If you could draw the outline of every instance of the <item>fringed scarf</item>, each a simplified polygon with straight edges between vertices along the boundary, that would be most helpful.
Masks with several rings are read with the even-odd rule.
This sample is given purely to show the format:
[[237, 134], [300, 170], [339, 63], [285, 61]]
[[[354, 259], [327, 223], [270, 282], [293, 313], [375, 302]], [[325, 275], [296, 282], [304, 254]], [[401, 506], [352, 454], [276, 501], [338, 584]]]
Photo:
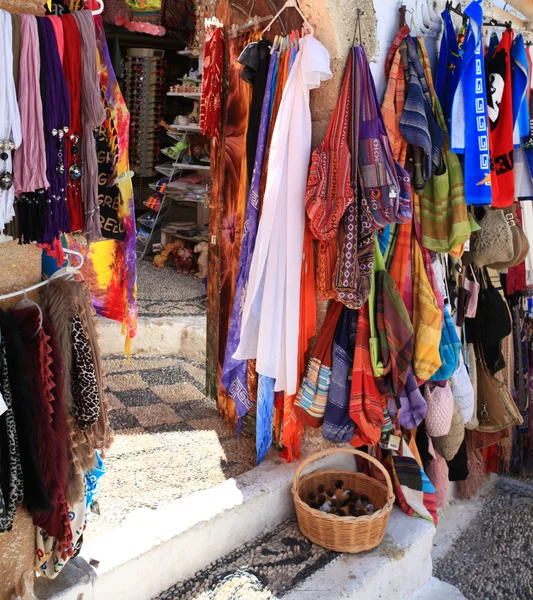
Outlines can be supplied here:
[[235, 401], [237, 418], [237, 432], [242, 429], [242, 418], [250, 409], [252, 405], [247, 383], [248, 361], [235, 359], [233, 355], [239, 344], [242, 319], [242, 308], [244, 304], [252, 258], [255, 246], [259, 217], [261, 176], [271, 113], [270, 109], [274, 68], [277, 64], [277, 53], [275, 50], [271, 58], [263, 104], [252, 179], [248, 196], [235, 289], [226, 346], [224, 362], [222, 373], [222, 381], [229, 395]]
[[44, 217], [46, 210], [46, 196], [44, 192], [49, 186], [46, 174], [46, 162], [42, 99], [40, 85], [40, 61], [37, 19], [31, 15], [21, 15], [21, 35], [20, 72], [18, 86], [18, 100], [21, 117], [22, 135], [22, 142], [14, 156], [14, 183], [15, 193], [18, 199], [17, 206], [19, 213], [19, 241], [25, 243], [42, 240]]
[[98, 196], [98, 165], [94, 130], [100, 127], [105, 119], [105, 110], [102, 104], [98, 82], [96, 34], [93, 18], [90, 11], [74, 11], [73, 16], [78, 26], [81, 40], [82, 54], [82, 79], [81, 102], [82, 128], [85, 133], [81, 140], [80, 156], [83, 164], [81, 180], [81, 191], [84, 209], [84, 227], [83, 234], [90, 243], [101, 238], [101, 229]]

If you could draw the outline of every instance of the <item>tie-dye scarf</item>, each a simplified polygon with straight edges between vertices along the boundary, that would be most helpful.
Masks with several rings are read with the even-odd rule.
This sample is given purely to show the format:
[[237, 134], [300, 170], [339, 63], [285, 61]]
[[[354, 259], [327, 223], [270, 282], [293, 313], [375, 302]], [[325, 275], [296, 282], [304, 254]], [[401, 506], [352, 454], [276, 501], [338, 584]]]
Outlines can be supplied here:
[[119, 192], [118, 216], [125, 231], [124, 241], [108, 239], [94, 243], [87, 247], [70, 239], [69, 246], [85, 254], [84, 277], [89, 285], [94, 307], [99, 315], [122, 322], [126, 337], [125, 352], [129, 355], [131, 347], [131, 339], [135, 336], [137, 324], [136, 283], [136, 233], [132, 181], [128, 178], [129, 166], [128, 148], [129, 140], [129, 124], [130, 118], [113, 69], [101, 17], [97, 16], [95, 22], [98, 55], [97, 59], [103, 103], [106, 111], [106, 118], [103, 127], [109, 139], [113, 164], [110, 176], [110, 185], [117, 185]]

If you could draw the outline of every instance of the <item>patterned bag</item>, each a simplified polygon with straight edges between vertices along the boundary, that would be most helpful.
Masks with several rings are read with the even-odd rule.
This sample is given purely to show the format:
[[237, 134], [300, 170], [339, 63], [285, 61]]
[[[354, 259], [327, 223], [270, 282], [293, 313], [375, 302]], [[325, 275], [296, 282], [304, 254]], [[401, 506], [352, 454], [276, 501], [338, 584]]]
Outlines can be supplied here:
[[[403, 436], [399, 451], [392, 451], [388, 459], [392, 469], [394, 489], [399, 505], [407, 515], [421, 517], [431, 522], [436, 526], [438, 522], [435, 488], [424, 471], [420, 463], [416, 461], [415, 456], [404, 437]], [[415, 442], [413, 436], [411, 443]]]

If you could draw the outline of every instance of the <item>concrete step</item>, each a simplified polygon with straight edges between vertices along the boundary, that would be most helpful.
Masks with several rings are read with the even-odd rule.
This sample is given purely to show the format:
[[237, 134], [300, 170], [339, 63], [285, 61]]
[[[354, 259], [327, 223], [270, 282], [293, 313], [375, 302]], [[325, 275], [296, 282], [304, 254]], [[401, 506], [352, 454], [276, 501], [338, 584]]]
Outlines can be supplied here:
[[[177, 582], [189, 579], [205, 567], [240, 548], [258, 536], [264, 535], [294, 515], [294, 506], [290, 490], [298, 463], [287, 464], [272, 452], [263, 464], [242, 475], [207, 490], [198, 492], [156, 509], [140, 509], [130, 514], [120, 527], [84, 544], [79, 556], [71, 561], [54, 581], [40, 579], [36, 580], [36, 596], [42, 600], [147, 600], [162, 593]], [[312, 468], [354, 469], [354, 457], [347, 454], [327, 457], [313, 463]]]
[[[206, 350], [206, 318], [204, 314], [200, 316], [187, 316], [156, 318], [142, 317], [138, 319], [137, 335], [132, 342], [132, 355], [171, 356], [181, 356], [199, 362], [205, 362]], [[99, 343], [103, 356], [124, 356], [124, 337], [121, 333], [121, 323], [98, 316]]]
[[435, 577], [432, 577], [424, 586], [424, 587], [412, 596], [411, 600], [466, 600], [466, 598], [458, 588]]

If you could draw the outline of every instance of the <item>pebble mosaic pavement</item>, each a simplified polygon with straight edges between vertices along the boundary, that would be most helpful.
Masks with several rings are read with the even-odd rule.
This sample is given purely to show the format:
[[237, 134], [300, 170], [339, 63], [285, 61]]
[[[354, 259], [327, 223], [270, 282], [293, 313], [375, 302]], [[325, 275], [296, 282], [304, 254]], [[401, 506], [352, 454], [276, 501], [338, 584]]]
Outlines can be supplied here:
[[89, 514], [85, 541], [119, 526], [127, 515], [135, 509], [146, 507], [155, 508], [197, 491], [217, 485], [250, 469], [255, 465], [255, 440], [244, 434], [237, 438], [227, 428], [217, 413], [216, 402], [205, 397], [205, 368], [201, 364], [179, 357], [132, 358], [130, 365], [121, 358], [104, 358], [104, 368], [106, 372], [106, 394], [110, 409], [109, 418], [116, 436], [106, 460], [106, 474], [101, 481], [101, 490], [97, 497], [100, 515]]

